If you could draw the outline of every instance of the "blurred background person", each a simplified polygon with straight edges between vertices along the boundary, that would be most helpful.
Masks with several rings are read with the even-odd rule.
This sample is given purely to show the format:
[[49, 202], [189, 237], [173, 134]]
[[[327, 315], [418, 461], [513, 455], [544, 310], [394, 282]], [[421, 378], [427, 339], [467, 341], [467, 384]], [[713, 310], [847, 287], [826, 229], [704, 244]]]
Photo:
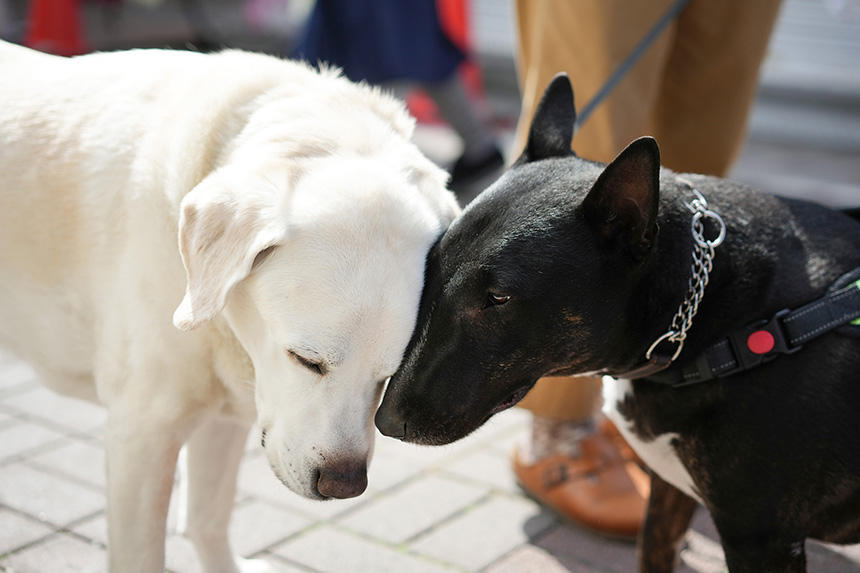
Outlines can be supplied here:
[[[498, 173], [504, 165], [502, 154], [492, 130], [477, 109], [459, 71], [468, 56], [466, 47], [456, 41], [443, 25], [436, 0], [316, 0], [309, 22], [293, 55], [314, 64], [322, 62], [341, 67], [348, 79], [391, 87], [401, 98], [411, 87], [420, 86], [432, 99], [444, 119], [462, 140], [463, 151], [450, 168], [452, 187], [456, 189], [477, 179]], [[462, 0], [457, 0], [455, 8], [465, 13], [466, 6]]]

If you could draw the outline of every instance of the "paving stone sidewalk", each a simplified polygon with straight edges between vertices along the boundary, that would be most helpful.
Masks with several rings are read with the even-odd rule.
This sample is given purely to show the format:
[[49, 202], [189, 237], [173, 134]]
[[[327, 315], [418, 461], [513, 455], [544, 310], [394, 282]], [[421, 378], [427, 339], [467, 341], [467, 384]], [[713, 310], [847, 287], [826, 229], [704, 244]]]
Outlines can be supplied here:
[[[485, 572], [489, 573], [624, 572], [635, 571], [635, 548], [629, 543], [606, 540], [565, 523], [530, 500], [515, 486], [507, 458], [526, 428], [526, 413], [515, 409], [499, 415], [471, 437], [446, 447], [426, 448], [404, 444], [380, 436], [369, 476], [369, 490], [361, 497], [345, 501], [313, 502], [291, 493], [274, 478], [253, 436], [242, 466], [232, 536], [241, 554], [266, 559], [283, 572]], [[105, 508], [102, 434], [105, 411], [88, 403], [60, 397], [39, 385], [32, 369], [6, 354], [0, 354], [0, 571], [23, 573], [94, 573], [106, 570]], [[725, 569], [712, 525], [702, 510], [697, 517], [683, 554], [682, 572], [716, 572]], [[810, 544], [810, 571], [839, 572], [860, 571], [860, 548], [836, 549]], [[191, 545], [174, 533], [167, 541], [167, 567], [172, 573], [198, 572]]]

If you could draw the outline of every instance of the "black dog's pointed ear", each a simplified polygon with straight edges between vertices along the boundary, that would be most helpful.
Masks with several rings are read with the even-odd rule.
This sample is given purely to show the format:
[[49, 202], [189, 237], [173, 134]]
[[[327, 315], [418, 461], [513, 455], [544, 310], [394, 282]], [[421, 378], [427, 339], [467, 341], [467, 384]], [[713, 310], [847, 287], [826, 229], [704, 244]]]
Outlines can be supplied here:
[[657, 229], [656, 220], [658, 210], [660, 155], [656, 141], [650, 137], [641, 137], [630, 144], [608, 165], [598, 178], [583, 203], [584, 215], [598, 230], [604, 238], [611, 239], [620, 236], [635, 258], [642, 258], [652, 246]]
[[527, 144], [519, 162], [534, 161], [551, 157], [567, 156], [572, 154], [571, 147], [575, 117], [574, 98], [571, 84], [566, 74], [560, 73], [555, 76], [546, 89], [536, 110], [530, 129]]

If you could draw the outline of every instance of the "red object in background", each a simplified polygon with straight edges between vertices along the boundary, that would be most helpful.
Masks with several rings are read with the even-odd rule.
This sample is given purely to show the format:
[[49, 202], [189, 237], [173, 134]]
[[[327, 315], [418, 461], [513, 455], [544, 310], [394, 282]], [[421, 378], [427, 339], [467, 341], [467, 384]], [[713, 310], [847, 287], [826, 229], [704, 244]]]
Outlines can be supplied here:
[[[457, 71], [461, 75], [469, 95], [476, 100], [484, 99], [483, 83], [480, 69], [471, 58], [472, 48], [468, 4], [469, 0], [436, 0], [436, 7], [440, 23], [446, 35], [467, 57]], [[414, 90], [406, 98], [409, 111], [419, 122], [434, 124], [443, 123], [431, 98], [421, 90]]]
[[465, 0], [436, 0], [437, 12], [439, 16], [439, 20], [448, 38], [464, 52], [469, 52], [472, 46], [469, 35], [469, 26], [468, 13]]
[[29, 47], [42, 51], [65, 56], [79, 55], [86, 52], [83, 40], [79, 12], [79, 0], [29, 0], [28, 26], [25, 43]]
[[466, 54], [467, 58], [458, 71], [462, 76], [467, 88], [472, 96], [480, 99], [484, 97], [483, 83], [480, 69], [471, 58], [473, 51], [469, 13], [469, 0], [436, 0], [437, 9], [441, 25], [449, 39]]

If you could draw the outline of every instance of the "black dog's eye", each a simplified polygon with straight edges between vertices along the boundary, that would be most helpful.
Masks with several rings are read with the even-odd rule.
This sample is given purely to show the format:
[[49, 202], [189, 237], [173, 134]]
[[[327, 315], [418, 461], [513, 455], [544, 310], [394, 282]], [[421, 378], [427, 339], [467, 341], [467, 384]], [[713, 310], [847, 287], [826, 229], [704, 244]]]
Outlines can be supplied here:
[[286, 350], [289, 357], [295, 360], [301, 365], [307, 369], [321, 376], [325, 375], [327, 371], [325, 365], [321, 362], [317, 362], [309, 359], [291, 350]]
[[495, 306], [502, 305], [508, 302], [511, 298], [511, 296], [505, 295], [499, 295], [492, 293], [488, 293], [488, 300], [489, 304]]

